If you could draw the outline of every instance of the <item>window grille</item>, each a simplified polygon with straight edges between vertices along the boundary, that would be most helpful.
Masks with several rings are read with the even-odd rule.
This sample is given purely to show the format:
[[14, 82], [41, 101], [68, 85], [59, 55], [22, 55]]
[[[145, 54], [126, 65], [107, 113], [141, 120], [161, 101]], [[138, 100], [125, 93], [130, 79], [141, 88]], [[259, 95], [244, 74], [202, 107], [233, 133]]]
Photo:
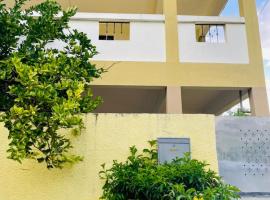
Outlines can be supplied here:
[[129, 40], [130, 36], [130, 23], [128, 22], [99, 22], [99, 40]]
[[225, 25], [219, 24], [197, 24], [195, 25], [196, 29], [196, 40], [197, 42], [214, 43], [225, 43]]

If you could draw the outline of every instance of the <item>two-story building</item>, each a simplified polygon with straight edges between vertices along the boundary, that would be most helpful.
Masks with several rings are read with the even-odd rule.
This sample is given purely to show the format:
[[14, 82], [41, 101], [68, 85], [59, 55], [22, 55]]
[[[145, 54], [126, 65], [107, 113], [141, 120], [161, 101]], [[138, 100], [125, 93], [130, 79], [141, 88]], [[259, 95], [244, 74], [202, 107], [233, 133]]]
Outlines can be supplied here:
[[[100, 198], [103, 183], [98, 176], [102, 163], [111, 163], [113, 159], [122, 160], [128, 156], [128, 147], [135, 145], [141, 150], [147, 146], [147, 141], [159, 138], [189, 138], [192, 158], [207, 161], [212, 169], [225, 175], [229, 183], [236, 184], [245, 192], [269, 192], [270, 162], [269, 150], [270, 134], [269, 119], [247, 118], [243, 120], [234, 118], [224, 119], [205, 114], [219, 115], [244, 99], [249, 98], [252, 116], [268, 116], [269, 114], [256, 8], [255, 0], [237, 0], [239, 5], [239, 16], [227, 17], [219, 15], [227, 5], [227, 0], [57, 0], [63, 7], [78, 6], [78, 12], [71, 20], [70, 26], [86, 33], [100, 52], [90, 61], [108, 70], [100, 79], [94, 81], [92, 87], [94, 94], [102, 97], [105, 101], [95, 112], [104, 114], [89, 114], [84, 116], [86, 128], [80, 137], [74, 140], [74, 151], [84, 157], [84, 161], [72, 168], [50, 172], [36, 162], [28, 161], [21, 165], [6, 159], [6, 150], [8, 145], [7, 130], [0, 124], [1, 135], [0, 158], [1, 164], [0, 177], [0, 185], [5, 187], [0, 187], [0, 200], [34, 199], [47, 200], [93, 200]], [[26, 4], [39, 4], [42, 0], [32, 0]], [[250, 145], [256, 153], [250, 151]], [[12, 4], [11, 0], [5, 2]]]
[[[97, 65], [109, 69], [102, 79], [95, 81], [93, 88], [95, 94], [103, 97], [105, 103], [96, 111], [103, 113], [179, 113], [189, 114], [202, 113], [219, 115], [237, 103], [242, 99], [249, 98], [252, 115], [261, 116], [269, 114], [258, 25], [255, 0], [239, 0], [239, 17], [223, 17], [219, 15], [226, 5], [227, 0], [142, 0], [137, 1], [131, 0], [58, 0], [64, 8], [77, 5], [79, 14], [72, 18], [71, 28], [75, 28], [86, 33], [97, 48], [99, 55], [93, 58]], [[30, 1], [34, 4], [41, 1]]]
[[95, 81], [93, 88], [95, 94], [103, 97], [104, 103], [96, 112], [115, 113], [180, 113], [189, 114], [202, 113], [219, 115], [237, 103], [242, 99], [249, 98], [252, 114], [256, 116], [269, 115], [263, 65], [255, 0], [239, 0], [239, 17], [223, 17], [219, 15], [226, 5], [227, 0], [141, 0], [137, 1], [131, 0], [91, 0], [87, 1], [75, 0], [58, 0], [65, 7], [77, 5], [79, 13], [72, 20], [71, 28], [75, 28], [88, 34], [99, 53], [93, 60], [101, 67], [109, 68], [108, 72], [104, 74], [102, 79]]

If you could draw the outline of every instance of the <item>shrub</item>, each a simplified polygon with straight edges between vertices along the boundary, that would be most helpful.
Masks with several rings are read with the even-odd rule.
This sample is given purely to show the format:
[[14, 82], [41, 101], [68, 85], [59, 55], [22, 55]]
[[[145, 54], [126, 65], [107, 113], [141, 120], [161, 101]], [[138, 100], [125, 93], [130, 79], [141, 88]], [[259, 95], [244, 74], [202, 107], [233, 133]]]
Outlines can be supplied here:
[[155, 140], [150, 142], [151, 149], [144, 149], [142, 154], [137, 154], [137, 148], [134, 146], [130, 148], [130, 155], [124, 163], [113, 160], [112, 168], [106, 169], [105, 164], [101, 165], [104, 170], [100, 171], [100, 176], [105, 182], [101, 199], [114, 200], [126, 200], [130, 199], [143, 200], [155, 200], [159, 199], [164, 200], [191, 200], [195, 199], [214, 200], [223, 200], [238, 199], [239, 197], [238, 193], [239, 191], [236, 187], [225, 184], [215, 172], [205, 167], [209, 166], [204, 162], [199, 161], [191, 158], [190, 154], [186, 154], [183, 158], [176, 159], [170, 163], [166, 163], [162, 165], [158, 164], [156, 144]]
[[[101, 102], [101, 98], [93, 98], [92, 93], [88, 89], [92, 80], [101, 76], [103, 69], [97, 69], [96, 66], [90, 63], [88, 60], [97, 54], [95, 46], [92, 45], [90, 40], [87, 35], [79, 31], [70, 29], [69, 24], [70, 18], [75, 15], [77, 9], [73, 8], [63, 11], [61, 7], [56, 1], [48, 0], [23, 11], [22, 7], [26, 0], [15, 0], [14, 6], [9, 8], [0, 0], [0, 110], [4, 112], [0, 119], [9, 131], [8, 137], [10, 141], [8, 150], [9, 158], [20, 162], [25, 159], [34, 159], [40, 162], [45, 162], [48, 168], [61, 168], [66, 163], [73, 163], [83, 159], [79, 156], [70, 154], [70, 150], [72, 145], [68, 134], [60, 134], [59, 129], [71, 129], [76, 134], [83, 126], [81, 114], [93, 111]], [[57, 40], [64, 48], [60, 49], [55, 46], [50, 49], [50, 45]]]

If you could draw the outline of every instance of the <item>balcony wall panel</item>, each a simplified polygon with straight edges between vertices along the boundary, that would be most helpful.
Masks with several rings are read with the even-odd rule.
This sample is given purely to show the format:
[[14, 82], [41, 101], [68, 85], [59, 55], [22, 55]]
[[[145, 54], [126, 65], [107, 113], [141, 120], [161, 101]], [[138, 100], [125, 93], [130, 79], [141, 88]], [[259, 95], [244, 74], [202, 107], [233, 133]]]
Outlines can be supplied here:
[[[165, 36], [164, 19], [162, 15], [141, 15], [129, 14], [131, 15], [123, 14], [85, 14], [84, 17], [81, 13], [80, 16], [76, 16], [72, 19], [71, 24], [71, 28], [75, 28], [80, 31], [85, 32], [92, 41], [93, 44], [97, 47], [98, 55], [94, 57], [94, 60], [111, 61], [133, 61], [156, 62], [165, 62], [166, 57], [165, 44]], [[99, 21], [107, 21], [126, 22], [130, 22], [130, 40], [99, 40]]]
[[[246, 34], [244, 18], [218, 17], [212, 17], [178, 16], [178, 23], [179, 45], [180, 50], [179, 52], [180, 62], [207, 63], [219, 63], [242, 64], [249, 64], [249, 59]], [[218, 43], [196, 42], [195, 24], [218, 24], [225, 25], [225, 43]]]

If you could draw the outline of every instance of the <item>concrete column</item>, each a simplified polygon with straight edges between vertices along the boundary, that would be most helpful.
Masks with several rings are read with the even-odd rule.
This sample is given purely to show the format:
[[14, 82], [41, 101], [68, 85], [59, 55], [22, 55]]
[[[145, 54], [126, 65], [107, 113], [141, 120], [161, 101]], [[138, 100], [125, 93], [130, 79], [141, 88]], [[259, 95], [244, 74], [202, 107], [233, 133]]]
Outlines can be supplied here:
[[241, 17], [244, 17], [244, 7], [243, 3], [245, 3], [241, 0], [238, 0], [239, 9], [239, 13]]
[[266, 88], [264, 87], [254, 87], [249, 90], [249, 96], [251, 111], [252, 116], [269, 116], [269, 107], [267, 95]]
[[179, 62], [179, 57], [178, 38], [178, 31], [177, 12], [177, 0], [163, 0], [163, 12], [165, 16], [165, 24], [166, 44], [166, 58], [167, 62]]
[[239, 4], [239, 10], [241, 17], [245, 17], [245, 22], [247, 35], [248, 47], [249, 53], [250, 63], [263, 66], [262, 57], [261, 45], [260, 38], [259, 27], [257, 14], [256, 5], [256, 0], [238, 0]]
[[255, 116], [269, 116], [268, 100], [265, 86], [264, 77], [263, 62], [261, 46], [258, 20], [256, 6], [256, 0], [238, 0], [239, 6], [240, 15], [245, 18], [245, 23], [247, 36], [249, 56], [250, 62], [256, 70], [260, 76], [261, 83], [262, 84], [256, 87], [252, 87], [249, 92], [249, 96], [252, 115]]
[[182, 104], [181, 91], [181, 87], [168, 86], [166, 92], [166, 113], [171, 114], [181, 114], [182, 112]]

